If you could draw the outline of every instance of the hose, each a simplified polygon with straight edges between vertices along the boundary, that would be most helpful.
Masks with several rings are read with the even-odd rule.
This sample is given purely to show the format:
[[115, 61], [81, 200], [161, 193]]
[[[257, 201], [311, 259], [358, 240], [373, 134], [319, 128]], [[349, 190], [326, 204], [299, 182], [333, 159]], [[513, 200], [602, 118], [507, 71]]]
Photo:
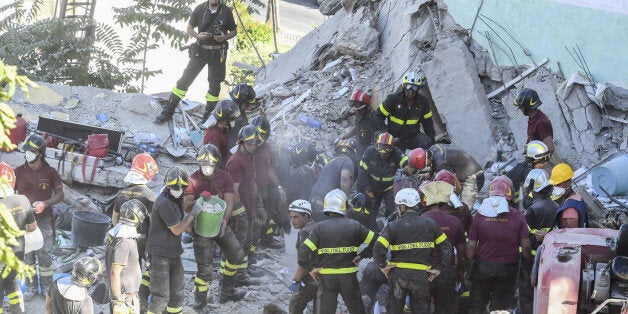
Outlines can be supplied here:
[[75, 251], [69, 255], [68, 255], [61, 259], [61, 263], [62, 265], [66, 265], [70, 263], [73, 263], [80, 253], [80, 250], [77, 246], [75, 250]]

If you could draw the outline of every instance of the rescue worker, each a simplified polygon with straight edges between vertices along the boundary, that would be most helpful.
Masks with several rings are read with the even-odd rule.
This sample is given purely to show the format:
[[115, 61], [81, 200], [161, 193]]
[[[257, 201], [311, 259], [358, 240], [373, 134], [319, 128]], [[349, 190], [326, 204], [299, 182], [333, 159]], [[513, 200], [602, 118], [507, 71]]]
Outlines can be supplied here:
[[156, 199], [150, 214], [150, 224], [146, 250], [149, 262], [149, 271], [151, 280], [150, 289], [151, 298], [148, 307], [148, 313], [182, 313], [184, 297], [184, 275], [181, 257], [183, 251], [181, 243], [181, 234], [190, 227], [195, 218], [202, 211], [200, 206], [193, 207], [189, 214], [184, 216], [182, 204], [183, 194], [189, 183], [188, 174], [182, 169], [176, 166], [167, 171], [164, 181], [165, 186]]
[[502, 175], [495, 178], [490, 185], [490, 197], [484, 200], [474, 217], [468, 234], [469, 240], [467, 245], [465, 265], [465, 280], [470, 280], [471, 291], [470, 314], [484, 313], [488, 304], [490, 311], [511, 309], [514, 304], [514, 300], [519, 257], [519, 247], [521, 246], [522, 259], [531, 260], [529, 233], [525, 218], [521, 211], [512, 207], [513, 186], [511, 180]]
[[97, 258], [90, 256], [84, 256], [75, 262], [72, 269], [71, 275], [57, 279], [47, 292], [45, 306], [46, 310], [46, 314], [60, 313], [69, 314], [90, 314], [94, 313], [93, 301], [87, 290], [95, 283], [103, 271], [102, 265]]
[[[528, 227], [530, 231], [529, 237], [531, 245], [531, 252], [532, 256], [536, 255], [536, 250], [541, 244], [545, 235], [549, 232], [554, 225], [554, 216], [558, 206], [550, 197], [552, 191], [547, 172], [542, 169], [532, 169], [528, 174], [525, 180], [523, 192], [532, 191], [532, 201], [531, 205], [525, 208], [525, 214]], [[517, 313], [529, 314], [533, 313], [533, 289], [530, 280], [531, 267], [534, 261], [521, 259], [520, 265], [519, 276], [517, 281], [518, 289], [518, 300]]]
[[354, 197], [353, 205], [354, 205], [353, 211], [350, 212], [349, 217], [355, 219], [371, 230], [375, 231], [379, 230], [376, 221], [378, 215], [381, 202], [384, 201], [386, 208], [384, 215], [387, 217], [395, 211], [394, 207], [393, 182], [397, 169], [406, 166], [408, 158], [398, 148], [394, 147], [392, 134], [387, 133], [381, 133], [377, 138], [374, 145], [369, 146], [366, 150], [360, 162], [360, 167], [358, 172], [357, 189], [358, 193]]
[[347, 139], [355, 136], [357, 148], [356, 161], [358, 163], [367, 147], [372, 145], [376, 129], [375, 111], [370, 107], [370, 97], [365, 91], [358, 89], [352, 93], [349, 99], [349, 103], [355, 114], [355, 125], [341, 136], [340, 139]]
[[291, 166], [287, 178], [283, 181], [286, 188], [287, 201], [291, 202], [297, 199], [309, 199], [310, 194], [317, 178], [314, 172], [313, 167], [317, 153], [315, 145], [312, 144], [306, 141], [303, 141], [290, 148], [290, 162]]
[[314, 185], [311, 190], [310, 196], [310, 200], [312, 207], [312, 216], [315, 221], [319, 222], [323, 220], [328, 219], [328, 215], [324, 215], [323, 205], [325, 195], [335, 189], [339, 189], [343, 191], [345, 195], [349, 195], [355, 178], [356, 170], [353, 159], [357, 149], [355, 140], [348, 139], [346, 140], [337, 140], [334, 144], [334, 153], [337, 155], [327, 163], [322, 169]]
[[[447, 182], [441, 181], [436, 181], [432, 183], [424, 185], [422, 191], [426, 197], [425, 200], [426, 211], [422, 216], [433, 220], [439, 225], [451, 244], [450, 257], [446, 266], [441, 269], [441, 273], [431, 282], [430, 291], [434, 301], [434, 313], [437, 314], [455, 313], [457, 308], [456, 284], [462, 279], [464, 271], [463, 263], [466, 241], [465, 232], [459, 220], [455, 217], [446, 213], [449, 209], [449, 199], [454, 190], [453, 186]], [[440, 197], [439, 203], [427, 205], [428, 196]], [[432, 264], [438, 264], [438, 256], [433, 254], [432, 257]], [[449, 196], [445, 194], [450, 191]], [[438, 193], [433, 194], [434, 190]]]
[[[305, 268], [298, 265], [290, 287], [290, 291], [293, 295], [290, 301], [289, 310], [289, 314], [303, 313], [308, 303], [313, 300], [313, 312], [316, 313], [316, 296], [318, 287], [316, 282]], [[316, 223], [311, 218], [311, 205], [307, 200], [297, 199], [289, 205], [290, 220], [293, 227], [299, 231], [296, 242], [296, 246], [297, 252], [301, 245], [309, 236]], [[313, 269], [311, 265], [306, 269]]]
[[564, 163], [560, 163], [552, 168], [549, 184], [553, 185], [553, 190], [552, 194], [558, 197], [557, 202], [560, 206], [555, 213], [554, 219], [554, 223], [557, 228], [586, 228], [589, 224], [588, 222], [587, 207], [580, 194], [574, 191], [572, 186], [573, 182], [574, 173], [571, 167]]
[[436, 173], [444, 169], [454, 173], [462, 185], [462, 189], [461, 194], [462, 202], [470, 206], [474, 205], [479, 191], [484, 184], [484, 176], [483, 169], [474, 158], [462, 149], [451, 144], [435, 144], [426, 151], [418, 148], [409, 153], [409, 159], [412, 160], [411, 166], [419, 171], [429, 173], [431, 178]]
[[[15, 255], [19, 260], [24, 260], [25, 248], [25, 238], [38, 227], [32, 208], [27, 196], [14, 194], [15, 180], [16, 180], [14, 171], [12, 167], [4, 162], [0, 162], [0, 204], [4, 205], [3, 210], [7, 211], [11, 214], [18, 229], [28, 233], [23, 237], [17, 237], [18, 245], [12, 247]], [[7, 297], [10, 307], [12, 313], [25, 313], [24, 300], [21, 289], [16, 280], [17, 272], [14, 268], [6, 277], [0, 278], [0, 295]]]
[[538, 108], [542, 103], [536, 91], [529, 88], [524, 88], [519, 91], [514, 99], [513, 103], [524, 115], [528, 117], [527, 138], [526, 143], [536, 140], [543, 142], [547, 147], [551, 155], [555, 150], [553, 139], [553, 131], [552, 124], [548, 117]]
[[[25, 255], [24, 262], [35, 269], [36, 261], [39, 266], [39, 284], [42, 289], [42, 294], [46, 295], [47, 289], [51, 286], [54, 267], [52, 263], [51, 254], [55, 238], [53, 212], [52, 206], [64, 200], [63, 183], [58, 172], [45, 161], [46, 145], [45, 141], [39, 134], [31, 134], [23, 144], [25, 163], [15, 169], [16, 189], [19, 193], [26, 196], [31, 202], [37, 224], [42, 233], [44, 240], [43, 248]], [[27, 280], [27, 289], [24, 295], [25, 302], [31, 301], [38, 291], [37, 275]]]
[[131, 199], [121, 205], [118, 214], [119, 222], [108, 232], [106, 253], [105, 258], [108, 275], [108, 280], [110, 289], [111, 309], [113, 314], [140, 313], [140, 304], [138, 296], [142, 274], [140, 260], [140, 254], [138, 250], [137, 240], [139, 236], [137, 229], [141, 226], [148, 215], [148, 211], [143, 203], [138, 199]]
[[[238, 137], [238, 150], [228, 160], [226, 166], [226, 172], [230, 174], [233, 180], [234, 186], [234, 209], [228, 222], [237, 239], [244, 251], [245, 257], [244, 261], [248, 269], [248, 255], [253, 252], [256, 244], [253, 240], [259, 240], [261, 226], [256, 222], [256, 215], [255, 198], [257, 191], [255, 180], [255, 171], [253, 155], [257, 149], [259, 142], [256, 127], [249, 124], [240, 129]], [[244, 286], [261, 284], [259, 280], [249, 277], [246, 271], [238, 271], [236, 281], [236, 286]]]
[[[318, 283], [316, 314], [336, 313], [338, 293], [342, 296], [349, 313], [354, 314], [365, 313], [357, 278], [358, 264], [362, 258], [367, 258], [372, 256], [373, 241], [376, 237], [373, 231], [367, 229], [356, 221], [346, 218], [348, 204], [346, 195], [341, 189], [334, 189], [325, 195], [323, 212], [331, 218], [317, 223], [312, 230], [309, 236], [300, 246], [298, 252], [298, 265], [304, 268]], [[359, 247], [364, 243], [368, 246], [358, 253]]]
[[[430, 302], [429, 295], [430, 282], [437, 278], [449, 262], [452, 249], [451, 245], [442, 229], [434, 220], [421, 216], [417, 211], [421, 199], [417, 189], [406, 188], [399, 191], [395, 197], [399, 218], [385, 226], [373, 248], [373, 259], [388, 279], [388, 289], [386, 305], [386, 311], [392, 313], [403, 313], [406, 302], [406, 295], [410, 297], [411, 313], [429, 313]], [[444, 189], [441, 183], [432, 183], [424, 186], [423, 190], [426, 195], [426, 204], [429, 208], [438, 207], [440, 203], [448, 201], [451, 192]], [[432, 264], [431, 255], [436, 251], [440, 255], [436, 263]], [[391, 253], [389, 260], [385, 257], [390, 248]]]
[[[146, 240], [150, 223], [149, 215], [156, 197], [155, 193], [146, 186], [154, 177], [158, 172], [158, 167], [155, 161], [151, 155], [147, 153], [141, 153], [134, 157], [132, 163], [131, 168], [123, 180], [129, 184], [126, 188], [119, 191], [114, 202], [112, 217], [112, 222], [114, 226], [118, 224], [121, 205], [130, 200], [137, 199], [144, 205], [148, 212], [142, 223], [138, 224], [137, 230], [138, 236], [136, 240], [140, 261], [146, 262]], [[148, 270], [146, 269], [143, 274], [140, 288], [138, 294], [141, 308], [145, 310], [148, 304], [149, 288], [150, 279]]]
[[248, 113], [256, 103], [256, 94], [254, 89], [248, 84], [241, 83], [235, 86], [229, 93], [231, 100], [238, 104], [238, 107], [241, 114], [235, 119], [234, 126], [226, 131], [227, 139], [227, 144], [230, 149], [237, 145], [237, 134], [241, 128], [249, 123]]
[[461, 192], [461, 184], [452, 172], [442, 169], [434, 177], [434, 181], [440, 181], [448, 183], [454, 187], [454, 189], [449, 202], [441, 207], [441, 210], [457, 218], [460, 222], [465, 232], [470, 228], [473, 217], [467, 204], [466, 204], [461, 201], [459, 196]]
[[206, 106], [203, 121], [207, 119], [219, 100], [220, 84], [225, 78], [226, 70], [226, 59], [228, 47], [228, 40], [237, 35], [237, 29], [232, 10], [218, 0], [209, 0], [195, 7], [188, 21], [187, 34], [198, 41], [190, 46], [189, 55], [190, 59], [181, 77], [176, 83], [162, 112], [155, 118], [155, 123], [160, 124], [171, 119], [178, 104], [185, 96], [189, 87], [204, 67], [208, 65], [208, 78], [209, 88], [206, 97]]
[[527, 176], [532, 169], [543, 169], [549, 172], [553, 166], [550, 161], [551, 153], [547, 147], [542, 141], [535, 140], [526, 144], [523, 154], [524, 156], [524, 161], [515, 165], [515, 166], [505, 174], [513, 181], [514, 193], [514, 198], [513, 203], [517, 208], [523, 199], [523, 208], [528, 207], [532, 201], [532, 197], [528, 195], [521, 195], [521, 188], [524, 183]]
[[[378, 130], [387, 132], [399, 139], [398, 147], [403, 151], [420, 147], [427, 149], [434, 143], [435, 132], [432, 119], [432, 112], [430, 108], [428, 99], [418, 92], [424, 83], [424, 79], [414, 72], [409, 72], [404, 75], [403, 82], [403, 90], [388, 95], [384, 101], [380, 104], [375, 116]], [[424, 133], [421, 133], [421, 125], [423, 128]]]
[[234, 201], [234, 187], [232, 177], [226, 172], [219, 169], [222, 162], [220, 151], [217, 147], [211, 144], [206, 144], [198, 151], [196, 160], [200, 168], [189, 176], [189, 183], [184, 194], [183, 203], [185, 212], [191, 210], [197, 201], [204, 194], [222, 199], [226, 204], [223, 217], [223, 225], [221, 233], [217, 236], [212, 238], [200, 236], [196, 231], [193, 232], [194, 238], [193, 244], [195, 260], [197, 264], [197, 271], [194, 280], [194, 310], [200, 312], [205, 308], [209, 284], [212, 278], [213, 244], [217, 243], [224, 255], [220, 268], [221, 284], [220, 302], [235, 301], [242, 299], [244, 293], [234, 290], [234, 277], [239, 267], [246, 268], [245, 254], [232, 229], [227, 226], [232, 213]]
[[208, 120], [209, 125], [205, 132], [203, 140], [203, 144], [212, 144], [220, 149], [222, 160], [226, 160], [229, 158], [230, 154], [227, 136], [227, 130], [233, 129], [235, 126], [235, 121], [241, 114], [237, 104], [231, 100], [226, 99], [220, 101], [216, 104], [216, 108], [212, 111], [211, 116]]

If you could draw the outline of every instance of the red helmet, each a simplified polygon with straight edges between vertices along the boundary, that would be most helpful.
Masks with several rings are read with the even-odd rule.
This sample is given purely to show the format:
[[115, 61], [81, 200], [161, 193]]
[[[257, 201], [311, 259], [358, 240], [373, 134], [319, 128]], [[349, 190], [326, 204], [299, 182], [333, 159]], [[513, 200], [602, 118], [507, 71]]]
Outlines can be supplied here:
[[158, 167], [155, 161], [151, 155], [147, 153], [142, 153], [137, 155], [136, 155], [132, 162], [131, 170], [132, 170], [142, 175], [147, 181], [151, 181], [158, 172]]
[[502, 175], [497, 177], [491, 182], [489, 190], [491, 196], [502, 196], [508, 200], [512, 200], [513, 194], [513, 184], [511, 180], [506, 175]]
[[16, 187], [15, 186], [15, 175], [14, 170], [11, 166], [4, 162], [0, 162], [0, 185], [4, 185], [8, 184], [12, 188]]
[[351, 96], [350, 99], [350, 105], [356, 109], [356, 110], [364, 108], [370, 103], [370, 98], [368, 94], [359, 88], [358, 90], [354, 91]]
[[461, 185], [455, 174], [447, 170], [444, 169], [435, 174], [434, 181], [442, 181], [448, 183], [454, 187], [455, 191], [457, 191], [461, 190]]
[[408, 161], [409, 165], [418, 170], [422, 170], [423, 169], [427, 166], [427, 162], [429, 158], [429, 152], [427, 152], [422, 148], [416, 148], [411, 151], [408, 156]]

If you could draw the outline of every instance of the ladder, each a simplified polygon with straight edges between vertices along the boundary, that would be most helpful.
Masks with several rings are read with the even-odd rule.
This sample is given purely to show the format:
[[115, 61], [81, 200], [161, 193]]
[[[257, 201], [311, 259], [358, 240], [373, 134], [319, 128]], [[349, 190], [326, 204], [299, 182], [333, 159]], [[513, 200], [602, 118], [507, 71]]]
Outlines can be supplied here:
[[85, 27], [76, 33], [76, 38], [84, 38], [89, 41], [93, 40], [94, 32], [94, 22], [93, 24], [94, 11], [96, 4], [96, 0], [59, 0], [60, 4], [58, 13], [60, 18], [65, 19], [83, 19], [85, 22]]

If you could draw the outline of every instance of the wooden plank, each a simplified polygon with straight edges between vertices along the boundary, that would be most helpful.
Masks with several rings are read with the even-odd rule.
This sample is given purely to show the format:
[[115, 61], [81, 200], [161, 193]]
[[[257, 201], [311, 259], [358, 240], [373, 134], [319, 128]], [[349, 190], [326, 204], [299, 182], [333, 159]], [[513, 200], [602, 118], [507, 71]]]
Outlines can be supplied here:
[[499, 88], [488, 94], [486, 95], [489, 99], [496, 96], [502, 92], [509, 88], [529, 75], [543, 65], [548, 62], [548, 58], [545, 58], [536, 66], [528, 69], [521, 74], [510, 81], [506, 83], [506, 85]]

